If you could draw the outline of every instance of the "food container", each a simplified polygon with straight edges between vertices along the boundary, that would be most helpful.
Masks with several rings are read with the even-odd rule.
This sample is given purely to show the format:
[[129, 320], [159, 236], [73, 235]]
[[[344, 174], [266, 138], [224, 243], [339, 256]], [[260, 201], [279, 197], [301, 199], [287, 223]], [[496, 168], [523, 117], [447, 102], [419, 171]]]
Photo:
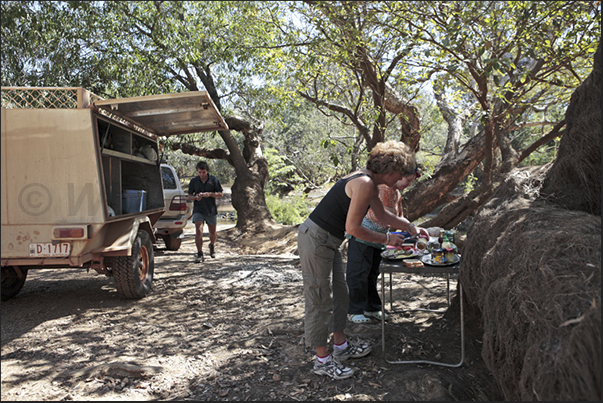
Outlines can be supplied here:
[[419, 237], [416, 243], [416, 249], [423, 250], [425, 250], [427, 247], [428, 241], [426, 238], [422, 237]]
[[444, 236], [445, 234], [449, 241], [449, 242], [454, 243], [454, 239], [455, 239], [453, 231], [448, 230], [444, 232]]
[[147, 195], [147, 190], [123, 190], [122, 197], [122, 210], [123, 214], [141, 212], [146, 209]]
[[446, 262], [450, 263], [454, 262], [455, 258], [455, 253], [453, 248], [446, 248], [444, 255], [445, 257]]
[[442, 264], [446, 262], [445, 257], [445, 250], [441, 248], [437, 248], [437, 249], [432, 250], [432, 260], [433, 262], [438, 264]]

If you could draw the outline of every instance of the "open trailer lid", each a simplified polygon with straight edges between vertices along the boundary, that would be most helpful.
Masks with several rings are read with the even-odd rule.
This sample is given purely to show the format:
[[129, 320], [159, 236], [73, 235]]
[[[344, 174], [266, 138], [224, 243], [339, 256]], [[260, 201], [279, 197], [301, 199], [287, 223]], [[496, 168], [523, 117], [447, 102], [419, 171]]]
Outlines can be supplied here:
[[157, 135], [164, 136], [228, 129], [227, 124], [206, 91], [188, 92], [135, 97], [95, 101], [94, 106], [132, 122]]

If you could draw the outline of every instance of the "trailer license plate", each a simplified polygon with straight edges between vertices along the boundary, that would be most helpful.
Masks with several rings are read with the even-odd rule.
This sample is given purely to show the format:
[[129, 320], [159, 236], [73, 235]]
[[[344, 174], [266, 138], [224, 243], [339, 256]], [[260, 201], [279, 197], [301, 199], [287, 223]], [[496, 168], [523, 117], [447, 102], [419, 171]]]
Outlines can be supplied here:
[[29, 257], [64, 257], [69, 256], [71, 248], [71, 243], [49, 243], [33, 243], [29, 244]]

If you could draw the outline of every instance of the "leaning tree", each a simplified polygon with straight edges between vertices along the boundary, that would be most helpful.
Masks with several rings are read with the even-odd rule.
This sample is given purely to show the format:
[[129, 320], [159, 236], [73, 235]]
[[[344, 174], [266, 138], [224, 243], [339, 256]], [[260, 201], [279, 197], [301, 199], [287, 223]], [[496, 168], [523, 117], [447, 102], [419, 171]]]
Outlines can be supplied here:
[[[352, 123], [358, 128], [358, 142], [363, 142], [368, 150], [396, 129], [395, 137], [420, 150], [421, 118], [409, 98], [426, 82], [431, 83], [437, 104], [449, 126], [448, 137], [441, 160], [428, 180], [423, 180], [405, 193], [405, 215], [412, 220], [424, 216], [440, 206], [446, 204], [436, 217], [424, 224], [451, 228], [473, 213], [492, 193], [502, 177], [542, 145], [563, 134], [564, 122], [561, 113], [571, 94], [588, 72], [600, 33], [600, 14], [594, 2], [324, 2], [305, 1], [294, 5], [295, 11], [304, 16], [306, 25], [293, 25], [289, 28], [309, 44], [297, 52], [297, 76], [301, 84], [300, 94], [318, 107]], [[473, 191], [460, 197], [452, 193], [466, 177], [477, 170], [481, 179], [479, 186]], [[537, 126], [551, 129], [517, 141], [526, 128]]]
[[[3, 1], [2, 6], [2, 85], [81, 85], [106, 98], [206, 89], [231, 128], [218, 133], [225, 146], [209, 149], [199, 142], [200, 136], [167, 139], [163, 145], [198, 156], [226, 160], [236, 169], [232, 200], [238, 215], [237, 227], [244, 231], [256, 231], [275, 224], [265, 204], [264, 191], [269, 169], [262, 152], [263, 122], [268, 107], [276, 110], [287, 102], [267, 104], [265, 95], [292, 97], [290, 89], [297, 85], [297, 95], [310, 101], [326, 114], [355, 126], [357, 138], [350, 148], [354, 167], [362, 152], [388, 137], [401, 139], [417, 150], [423, 149], [421, 119], [412, 99], [427, 82], [432, 86], [436, 101], [449, 128], [444, 154], [430, 179], [425, 177], [405, 194], [406, 216], [413, 221], [448, 203], [429, 224], [450, 228], [468, 216], [493, 192], [500, 178], [549, 140], [563, 133], [564, 119], [555, 112], [568, 103], [569, 95], [589, 71], [590, 60], [600, 36], [599, 2], [287, 2], [25, 2]], [[479, 172], [481, 184], [472, 192], [459, 198], [452, 193], [469, 174]], [[530, 125], [554, 128], [517, 141]]]

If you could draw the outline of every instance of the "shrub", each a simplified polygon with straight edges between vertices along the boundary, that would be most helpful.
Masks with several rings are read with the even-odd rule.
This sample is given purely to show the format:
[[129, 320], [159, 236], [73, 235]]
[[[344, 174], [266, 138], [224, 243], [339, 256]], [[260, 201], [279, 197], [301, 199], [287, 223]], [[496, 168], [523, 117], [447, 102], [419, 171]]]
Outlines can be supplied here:
[[284, 225], [297, 225], [302, 223], [308, 216], [310, 209], [310, 204], [305, 194], [298, 196], [289, 196], [280, 198], [276, 195], [270, 194], [266, 194], [266, 204], [274, 219], [278, 222]]

